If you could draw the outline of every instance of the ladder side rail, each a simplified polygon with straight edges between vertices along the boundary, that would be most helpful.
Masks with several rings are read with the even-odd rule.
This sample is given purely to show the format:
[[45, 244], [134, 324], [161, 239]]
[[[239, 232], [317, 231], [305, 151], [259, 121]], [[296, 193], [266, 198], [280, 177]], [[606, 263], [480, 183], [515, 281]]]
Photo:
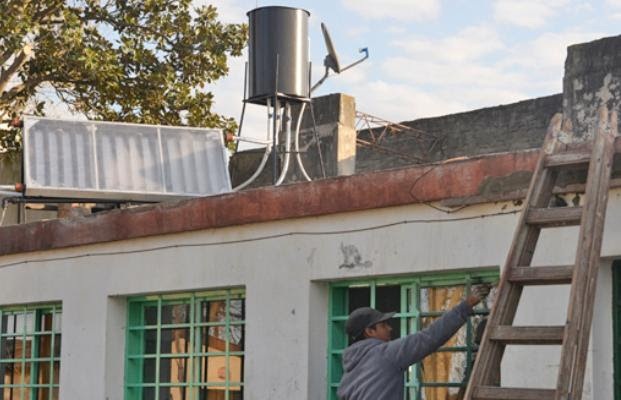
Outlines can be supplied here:
[[586, 185], [585, 204], [581, 225], [575, 265], [570, 293], [567, 315], [567, 321], [561, 354], [556, 396], [557, 400], [565, 399], [580, 400], [582, 392], [593, 310], [606, 210], [612, 165], [615, 150], [614, 145], [617, 127], [616, 113], [613, 111], [609, 122], [607, 109], [602, 107], [600, 111], [598, 129], [596, 136]]

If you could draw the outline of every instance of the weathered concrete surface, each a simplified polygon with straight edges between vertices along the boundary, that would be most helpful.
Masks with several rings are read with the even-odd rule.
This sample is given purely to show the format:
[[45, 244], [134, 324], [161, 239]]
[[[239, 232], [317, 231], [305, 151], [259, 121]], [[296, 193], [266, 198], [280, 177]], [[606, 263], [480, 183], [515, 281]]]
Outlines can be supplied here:
[[[388, 136], [381, 142], [381, 146], [397, 152], [409, 154], [418, 157], [426, 157], [431, 161], [435, 161], [459, 157], [537, 148], [541, 146], [548, 125], [552, 116], [562, 110], [562, 94], [558, 94], [515, 103], [433, 118], [420, 119], [401, 123], [422, 131], [431, 139], [417, 140], [416, 135], [407, 133]], [[373, 148], [358, 146], [356, 161], [356, 172], [363, 172], [391, 168], [414, 164], [413, 160], [388, 154]], [[364, 137], [366, 131], [359, 134]], [[421, 144], [425, 146], [430, 148], [421, 148]]]
[[[325, 171], [327, 177], [350, 175], [354, 173], [356, 160], [355, 101], [353, 97], [342, 94], [332, 94], [313, 99], [313, 108]], [[300, 144], [300, 149], [302, 161], [307, 172], [311, 178], [315, 179], [323, 177], [320, 165], [318, 149], [316, 144], [312, 118], [309, 108], [307, 106], [301, 123]], [[240, 184], [250, 177], [257, 169], [264, 153], [263, 149], [239, 152], [233, 155], [230, 160], [229, 167], [232, 183], [234, 187]], [[273, 184], [273, 159], [270, 157], [262, 173], [249, 187], [259, 187]], [[291, 183], [305, 180], [298, 167], [294, 153], [291, 153], [289, 172], [284, 183]], [[284, 153], [284, 136], [280, 135], [278, 170], [282, 167]], [[299, 107], [294, 107], [292, 114], [292, 131], [295, 127], [299, 113]]]
[[[207, 229], [365, 210], [420, 203], [439, 202], [448, 207], [523, 199], [539, 155], [539, 149], [500, 153], [427, 165], [422, 165], [335, 178], [278, 187], [271, 186], [222, 195], [99, 213], [81, 218], [52, 220], [0, 228], [0, 255], [61, 248]], [[562, 176], [555, 190], [560, 193], [584, 190], [576, 185], [582, 175], [573, 172], [567, 176]], [[621, 160], [617, 159], [611, 187], [621, 187]], [[621, 152], [621, 136], [615, 143], [617, 152]]]
[[615, 36], [594, 41], [575, 45], [569, 47], [565, 65], [565, 74], [563, 82], [563, 113], [570, 118], [573, 125], [573, 132], [576, 140], [583, 140], [593, 137], [598, 107], [603, 104], [609, 107], [616, 105], [618, 111], [621, 101], [621, 36]]
[[[68, 247], [151, 236], [246, 224], [380, 208], [454, 198], [482, 197], [486, 201], [493, 197], [488, 188], [490, 178], [508, 176], [510, 180], [521, 171], [527, 174], [534, 169], [539, 151], [523, 151], [499, 154], [429, 166], [419, 166], [322, 180], [279, 187], [266, 187], [229, 194], [108, 212], [93, 215], [82, 218], [54, 220], [0, 228], [0, 255]], [[522, 196], [522, 193], [512, 192], [513, 196]]]

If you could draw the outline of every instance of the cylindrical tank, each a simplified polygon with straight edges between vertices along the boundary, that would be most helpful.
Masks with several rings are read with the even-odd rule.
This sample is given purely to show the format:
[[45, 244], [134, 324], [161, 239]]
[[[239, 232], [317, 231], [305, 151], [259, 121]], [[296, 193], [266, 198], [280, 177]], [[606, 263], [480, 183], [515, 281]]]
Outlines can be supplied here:
[[[308, 19], [311, 13], [302, 9], [278, 6], [270, 6], [257, 8], [248, 12], [249, 22], [249, 86], [248, 101], [252, 103], [265, 104], [267, 97], [273, 96], [276, 91], [289, 97], [300, 98], [310, 98], [309, 74]], [[278, 79], [276, 83], [276, 71], [278, 71]]]

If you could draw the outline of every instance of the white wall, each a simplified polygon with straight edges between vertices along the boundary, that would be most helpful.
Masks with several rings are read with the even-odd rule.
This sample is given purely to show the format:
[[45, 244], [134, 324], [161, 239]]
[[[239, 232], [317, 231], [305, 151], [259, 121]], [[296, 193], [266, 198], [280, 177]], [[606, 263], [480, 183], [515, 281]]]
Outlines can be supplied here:
[[[132, 295], [240, 286], [246, 287], [246, 345], [245, 378], [247, 399], [324, 399], [326, 394], [327, 301], [328, 281], [346, 278], [401, 274], [498, 265], [503, 263], [514, 232], [517, 214], [491, 215], [516, 210], [511, 202], [468, 207], [460, 212], [447, 214], [423, 205], [415, 205], [336, 215], [243, 226], [111, 243], [0, 258], [0, 305], [53, 301], [63, 301], [63, 330], [61, 364], [61, 398], [122, 399], [125, 313], [125, 298]], [[588, 399], [612, 398], [611, 309], [610, 264], [604, 261], [600, 278], [589, 372], [587, 378]], [[547, 387], [554, 386], [559, 359], [556, 350], [538, 348], [528, 352], [509, 349], [503, 364], [503, 384]], [[527, 289], [527, 297], [518, 311], [517, 322], [543, 325], [562, 324], [565, 318], [567, 287]], [[566, 228], [554, 235], [544, 235], [535, 257], [535, 264], [569, 263], [575, 251], [576, 228]], [[621, 229], [615, 223], [621, 216], [621, 192], [611, 193], [603, 251], [604, 258], [621, 255]], [[531, 368], [534, 359], [542, 362], [540, 368]]]

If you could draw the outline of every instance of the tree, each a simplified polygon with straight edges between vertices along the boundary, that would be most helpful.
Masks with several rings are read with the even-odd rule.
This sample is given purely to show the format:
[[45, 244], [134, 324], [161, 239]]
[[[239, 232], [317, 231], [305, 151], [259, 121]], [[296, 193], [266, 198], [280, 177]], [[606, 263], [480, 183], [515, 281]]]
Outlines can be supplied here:
[[[43, 114], [45, 102], [35, 95], [43, 88], [50, 90], [73, 110], [94, 119], [157, 124], [234, 128], [235, 120], [212, 113], [213, 95], [203, 87], [228, 73], [227, 57], [240, 55], [246, 41], [247, 29], [246, 24], [223, 24], [217, 20], [217, 9], [212, 6], [192, 7], [192, 0], [2, 0], [0, 24], [0, 121], [6, 123], [25, 111]], [[20, 147], [17, 129], [0, 131], [0, 149], [16, 150]]]

